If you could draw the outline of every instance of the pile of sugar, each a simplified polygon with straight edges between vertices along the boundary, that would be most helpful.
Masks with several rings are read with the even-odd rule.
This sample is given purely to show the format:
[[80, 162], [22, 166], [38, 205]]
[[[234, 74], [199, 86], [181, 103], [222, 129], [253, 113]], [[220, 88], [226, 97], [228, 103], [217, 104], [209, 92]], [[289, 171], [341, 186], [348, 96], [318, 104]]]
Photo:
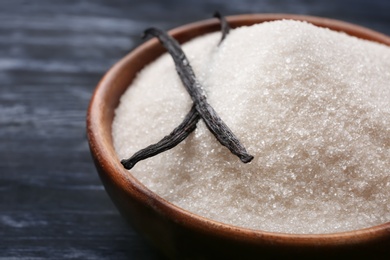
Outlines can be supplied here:
[[[220, 33], [208, 34], [185, 44], [183, 48], [207, 94], [209, 102], [255, 158], [250, 164], [243, 164], [214, 138], [201, 120], [195, 131], [182, 143], [172, 150], [138, 163], [130, 172], [150, 189], [169, 201], [185, 209], [208, 218], [237, 226], [282, 233], [328, 233], [359, 229], [390, 221], [390, 48], [302, 22], [285, 20], [234, 29], [219, 47]], [[120, 159], [127, 158], [138, 150], [158, 141], [180, 123], [193, 104], [177, 75], [171, 56], [163, 55], [141, 72], [121, 100], [112, 127], [115, 148]]]

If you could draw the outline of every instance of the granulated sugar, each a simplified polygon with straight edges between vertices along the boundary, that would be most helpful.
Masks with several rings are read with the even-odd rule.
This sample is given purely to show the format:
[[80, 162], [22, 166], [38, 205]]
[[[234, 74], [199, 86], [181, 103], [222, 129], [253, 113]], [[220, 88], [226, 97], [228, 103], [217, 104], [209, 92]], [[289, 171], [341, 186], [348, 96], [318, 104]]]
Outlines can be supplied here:
[[[390, 48], [301, 22], [285, 20], [234, 29], [219, 47], [220, 32], [193, 39], [183, 47], [199, 79], [207, 93], [209, 102], [255, 158], [251, 163], [245, 164], [219, 144], [201, 120], [195, 131], [182, 143], [172, 150], [138, 163], [130, 172], [150, 189], [169, 201], [187, 210], [214, 220], [238, 226], [275, 232], [294, 233], [328, 233], [359, 229], [390, 221]], [[171, 56], [163, 55], [142, 71], [122, 98], [113, 125], [114, 145], [120, 159], [127, 158], [140, 149], [158, 141], [173, 130], [182, 120], [191, 107], [192, 103], [177, 74]]]

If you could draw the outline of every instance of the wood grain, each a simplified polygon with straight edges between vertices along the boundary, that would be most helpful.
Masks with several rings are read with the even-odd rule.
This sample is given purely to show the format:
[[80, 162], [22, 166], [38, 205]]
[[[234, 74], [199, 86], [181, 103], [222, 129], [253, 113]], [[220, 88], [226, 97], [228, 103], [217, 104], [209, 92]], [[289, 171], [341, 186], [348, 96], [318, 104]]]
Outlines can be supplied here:
[[162, 257], [125, 223], [106, 195], [93, 165], [86, 140], [85, 127], [85, 116], [90, 97], [97, 83], [110, 66], [141, 42], [139, 36], [145, 28], [152, 26], [168, 29], [187, 23], [211, 17], [215, 9], [226, 15], [261, 12], [306, 14], [333, 18], [355, 23], [390, 35], [390, 2], [381, 0], [311, 1], [263, 1], [243, 0], [186, 1], [172, 0], [162, 1], [88, 0], [84, 1], [70, 0], [59, 1], [45, 0], [1, 0], [0, 5], [0, 259], [158, 259]]

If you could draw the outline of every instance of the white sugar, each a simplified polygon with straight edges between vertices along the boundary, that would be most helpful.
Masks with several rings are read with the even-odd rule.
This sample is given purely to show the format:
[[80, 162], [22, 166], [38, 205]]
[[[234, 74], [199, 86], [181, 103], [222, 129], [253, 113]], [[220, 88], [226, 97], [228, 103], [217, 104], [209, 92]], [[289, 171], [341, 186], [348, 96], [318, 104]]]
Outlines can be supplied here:
[[[219, 47], [220, 33], [214, 33], [195, 39], [184, 45], [184, 50], [207, 94], [209, 102], [255, 158], [250, 164], [243, 164], [214, 138], [201, 120], [193, 134], [177, 147], [157, 156], [138, 163], [130, 172], [150, 189], [169, 201], [194, 213], [222, 222], [238, 226], [275, 232], [294, 233], [328, 233], [359, 229], [390, 221], [390, 48], [301, 22], [285, 20], [234, 29]], [[190, 109], [192, 103], [177, 74], [170, 56], [164, 55], [142, 71], [122, 98], [113, 123], [114, 145], [120, 159], [127, 158], [140, 149], [158, 141], [176, 127]]]

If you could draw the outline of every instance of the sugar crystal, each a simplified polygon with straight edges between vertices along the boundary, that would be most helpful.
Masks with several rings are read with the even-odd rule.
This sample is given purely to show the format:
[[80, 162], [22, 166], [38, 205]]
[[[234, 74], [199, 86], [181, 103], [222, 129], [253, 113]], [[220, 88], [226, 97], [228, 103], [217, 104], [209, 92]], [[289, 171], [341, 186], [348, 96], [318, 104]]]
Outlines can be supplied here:
[[[285, 233], [329, 233], [360, 229], [390, 221], [390, 48], [385, 46], [298, 21], [282, 20], [233, 29], [219, 47], [220, 33], [212, 33], [197, 38], [183, 45], [184, 50], [193, 68], [207, 95], [209, 102], [254, 157], [251, 163], [245, 164], [218, 143], [201, 120], [197, 128], [186, 140], [173, 149], [137, 164], [130, 172], [147, 187], [169, 201], [187, 210], [214, 220], [242, 227]], [[127, 158], [139, 150], [158, 141], [173, 130], [182, 120], [193, 105], [177, 74], [171, 57], [165, 54], [142, 70], [122, 97], [112, 127], [114, 146], [120, 159]]]

